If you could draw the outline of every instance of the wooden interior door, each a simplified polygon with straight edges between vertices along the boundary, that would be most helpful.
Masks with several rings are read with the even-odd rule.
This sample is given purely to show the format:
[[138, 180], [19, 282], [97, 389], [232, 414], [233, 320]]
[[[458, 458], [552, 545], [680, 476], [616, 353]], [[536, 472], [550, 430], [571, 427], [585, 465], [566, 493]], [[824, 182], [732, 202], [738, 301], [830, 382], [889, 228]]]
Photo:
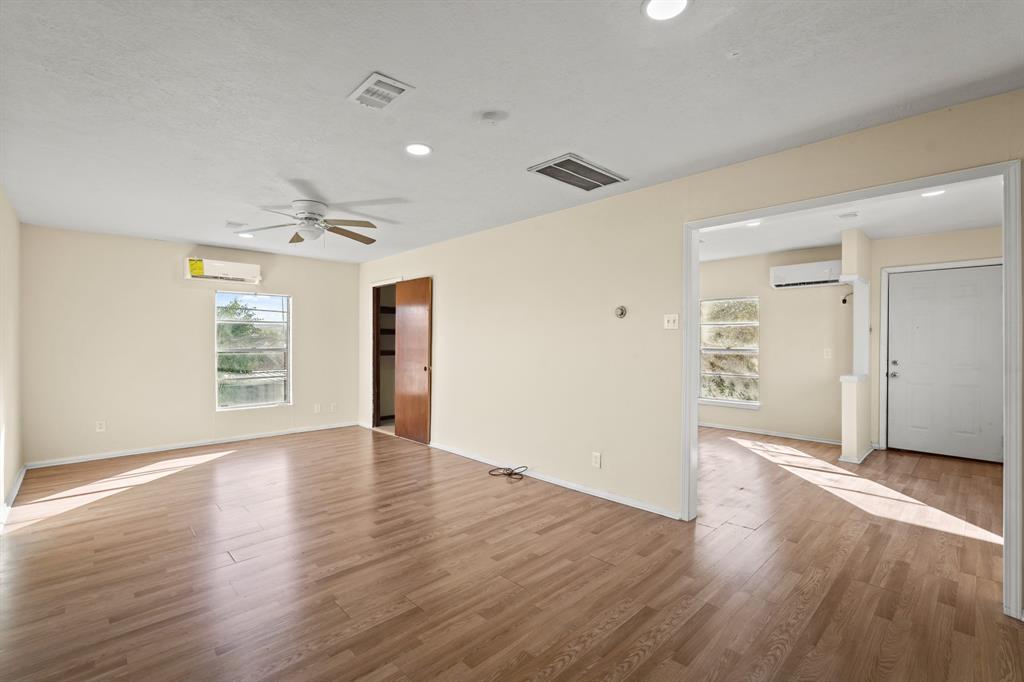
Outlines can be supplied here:
[[431, 348], [431, 325], [432, 281], [430, 277], [401, 281], [396, 284], [395, 403], [395, 435], [428, 444], [430, 436]]

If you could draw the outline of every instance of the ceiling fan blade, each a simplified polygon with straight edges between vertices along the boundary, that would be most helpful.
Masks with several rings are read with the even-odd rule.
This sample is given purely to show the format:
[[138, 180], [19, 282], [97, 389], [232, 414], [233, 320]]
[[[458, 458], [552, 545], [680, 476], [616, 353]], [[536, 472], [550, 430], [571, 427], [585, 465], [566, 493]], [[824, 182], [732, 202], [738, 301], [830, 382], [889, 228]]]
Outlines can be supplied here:
[[375, 224], [371, 222], [363, 220], [333, 219], [327, 219], [323, 221], [328, 225], [335, 226], [360, 227], [361, 228], [376, 228]]
[[304, 241], [303, 237], [302, 237], [297, 231], [289, 241], [290, 244], [300, 243]]
[[311, 181], [307, 179], [297, 178], [285, 179], [293, 188], [301, 194], [303, 198], [314, 200], [327, 205], [328, 203], [324, 196], [320, 193]]
[[261, 210], [268, 212], [277, 214], [285, 216], [290, 218], [294, 220], [299, 220], [296, 216], [285, 212], [266, 207], [262, 207]]
[[287, 223], [285, 224], [281, 224], [238, 231], [236, 234], [247, 234], [261, 231], [283, 227], [291, 226], [296, 223]]
[[373, 244], [376, 240], [370, 237], [332, 225], [326, 228], [327, 231], [337, 235], [346, 237], [365, 244]]

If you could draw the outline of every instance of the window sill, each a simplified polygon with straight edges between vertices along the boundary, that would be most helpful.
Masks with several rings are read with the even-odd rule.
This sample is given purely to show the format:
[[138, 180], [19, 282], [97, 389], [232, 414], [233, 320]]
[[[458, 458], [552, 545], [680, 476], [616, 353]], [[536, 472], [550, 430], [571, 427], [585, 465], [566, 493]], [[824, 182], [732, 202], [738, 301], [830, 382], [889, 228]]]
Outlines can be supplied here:
[[699, 404], [703, 405], [723, 407], [728, 407], [749, 410], [759, 410], [760, 406], [760, 402], [751, 402], [735, 401], [715, 399], [711, 399], [699, 398]]
[[251, 405], [243, 405], [231, 407], [226, 407], [216, 406], [216, 412], [230, 412], [257, 409], [273, 408], [287, 406], [291, 406], [292, 402], [280, 402], [278, 403], [261, 404]]

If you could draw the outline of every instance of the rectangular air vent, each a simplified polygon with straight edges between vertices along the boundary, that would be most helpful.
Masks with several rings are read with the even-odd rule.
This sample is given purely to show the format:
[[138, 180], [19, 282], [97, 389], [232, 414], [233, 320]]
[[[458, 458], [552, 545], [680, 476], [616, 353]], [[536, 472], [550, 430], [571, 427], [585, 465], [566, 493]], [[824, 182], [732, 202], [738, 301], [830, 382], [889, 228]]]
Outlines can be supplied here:
[[373, 109], [383, 109], [388, 106], [397, 98], [414, 87], [374, 71], [359, 87], [358, 87], [348, 96], [349, 100]]
[[529, 172], [538, 173], [559, 181], [579, 188], [588, 191], [612, 184], [625, 181], [627, 178], [589, 162], [574, 154], [570, 153], [528, 168]]

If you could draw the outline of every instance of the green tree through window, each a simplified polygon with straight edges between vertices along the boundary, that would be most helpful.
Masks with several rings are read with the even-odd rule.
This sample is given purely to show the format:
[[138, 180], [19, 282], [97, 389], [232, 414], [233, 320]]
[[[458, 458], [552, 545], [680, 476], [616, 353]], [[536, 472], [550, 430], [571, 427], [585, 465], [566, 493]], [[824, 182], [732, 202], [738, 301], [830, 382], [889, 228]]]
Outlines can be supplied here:
[[218, 408], [229, 408], [290, 403], [290, 298], [286, 296], [217, 292], [216, 299], [217, 386]]
[[759, 403], [759, 301], [756, 297], [706, 300], [701, 302], [701, 398], [749, 403]]

